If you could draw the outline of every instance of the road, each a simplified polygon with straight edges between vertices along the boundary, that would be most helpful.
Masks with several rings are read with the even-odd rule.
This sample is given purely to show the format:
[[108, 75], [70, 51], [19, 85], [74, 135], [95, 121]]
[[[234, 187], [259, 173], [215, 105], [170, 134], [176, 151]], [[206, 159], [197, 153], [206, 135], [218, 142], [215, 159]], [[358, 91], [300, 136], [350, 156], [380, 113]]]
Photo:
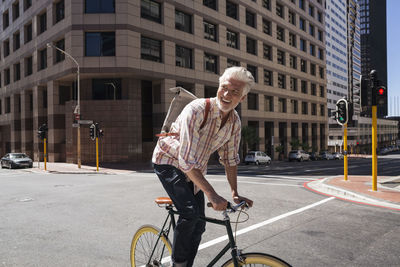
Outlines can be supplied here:
[[[143, 224], [161, 225], [165, 212], [152, 202], [156, 197], [166, 195], [155, 175], [151, 173], [138, 173], [122, 175], [102, 175], [40, 174], [17, 170], [0, 169], [0, 266], [129, 266], [129, 252], [131, 239], [136, 229]], [[400, 259], [400, 213], [397, 211], [351, 203], [313, 193], [303, 188], [303, 182], [335, 174], [343, 162], [329, 160], [329, 162], [277, 163], [270, 166], [240, 166], [239, 192], [255, 200], [255, 206], [248, 211], [250, 217], [248, 221], [238, 225], [238, 230], [247, 229], [246, 233], [237, 236], [238, 246], [246, 251], [255, 251], [267, 253], [280, 257], [295, 266], [398, 266]], [[225, 234], [222, 227], [209, 224], [194, 266], [203, 267], [223, 245], [216, 240]], [[229, 190], [225, 178], [214, 168], [208, 178], [220, 195], [229, 196]], [[393, 168], [391, 172], [396, 172], [393, 159], [388, 158], [380, 169]], [[362, 171], [369, 162], [354, 160], [354, 166], [362, 166], [350, 170]], [[208, 208], [207, 215], [219, 218], [219, 213]]]

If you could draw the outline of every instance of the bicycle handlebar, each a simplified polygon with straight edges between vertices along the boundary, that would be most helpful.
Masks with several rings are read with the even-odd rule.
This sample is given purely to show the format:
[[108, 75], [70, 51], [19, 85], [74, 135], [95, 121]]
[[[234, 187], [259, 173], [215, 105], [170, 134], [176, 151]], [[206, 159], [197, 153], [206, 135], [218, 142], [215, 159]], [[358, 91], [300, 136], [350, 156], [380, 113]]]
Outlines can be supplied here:
[[[230, 202], [228, 200], [226, 212], [234, 213], [235, 212], [240, 208], [243, 208], [241, 207], [248, 209], [249, 207], [245, 201], [244, 200], [242, 201], [238, 204], [234, 205]], [[210, 202], [208, 202], [207, 205], [207, 207], [212, 207], [212, 203]]]

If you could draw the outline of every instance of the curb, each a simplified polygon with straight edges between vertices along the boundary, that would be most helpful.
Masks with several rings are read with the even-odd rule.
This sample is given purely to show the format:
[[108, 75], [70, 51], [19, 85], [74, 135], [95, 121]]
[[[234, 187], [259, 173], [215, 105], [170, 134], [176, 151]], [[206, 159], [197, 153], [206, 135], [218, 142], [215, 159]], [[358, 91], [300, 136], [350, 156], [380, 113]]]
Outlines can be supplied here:
[[311, 181], [304, 183], [304, 187], [307, 189], [320, 194], [336, 197], [336, 198], [361, 204], [382, 207], [395, 210], [400, 210], [400, 205], [384, 201], [382, 201], [372, 198], [366, 196], [361, 194], [356, 193], [334, 186], [325, 184], [325, 182], [335, 177], [327, 177], [329, 178], [318, 179], [320, 180]]

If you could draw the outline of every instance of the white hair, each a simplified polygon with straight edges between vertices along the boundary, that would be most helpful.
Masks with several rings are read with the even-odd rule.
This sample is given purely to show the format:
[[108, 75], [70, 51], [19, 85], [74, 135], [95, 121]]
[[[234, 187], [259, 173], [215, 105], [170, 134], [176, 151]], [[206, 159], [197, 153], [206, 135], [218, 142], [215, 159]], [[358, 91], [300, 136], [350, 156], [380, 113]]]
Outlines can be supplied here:
[[236, 80], [244, 82], [245, 84], [242, 95], [245, 95], [254, 87], [255, 83], [253, 75], [245, 68], [243, 67], [239, 67], [236, 66], [225, 69], [224, 73], [219, 78], [219, 83], [220, 85], [231, 78], [233, 78]]

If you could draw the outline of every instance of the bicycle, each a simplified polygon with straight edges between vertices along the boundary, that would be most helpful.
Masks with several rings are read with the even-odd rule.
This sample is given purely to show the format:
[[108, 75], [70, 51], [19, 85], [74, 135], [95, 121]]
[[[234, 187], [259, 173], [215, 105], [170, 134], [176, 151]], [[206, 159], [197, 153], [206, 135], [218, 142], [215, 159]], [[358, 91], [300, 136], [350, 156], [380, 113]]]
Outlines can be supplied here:
[[[176, 223], [175, 216], [179, 213], [175, 210], [171, 199], [167, 197], [161, 197], [154, 200], [159, 206], [165, 208], [168, 213], [161, 230], [154, 226], [150, 225], [144, 225], [138, 229], [133, 237], [132, 241], [130, 254], [132, 267], [167, 267], [172, 266], [171, 258], [172, 250], [172, 246], [168, 238], [169, 233], [175, 228]], [[211, 223], [225, 226], [228, 236], [229, 242], [206, 267], [213, 267], [220, 258], [230, 249], [232, 258], [226, 261], [222, 266], [223, 267], [256, 266], [291, 267], [288, 263], [274, 256], [262, 253], [244, 253], [237, 248], [231, 225], [229, 214], [237, 211], [246, 205], [244, 201], [234, 206], [228, 202], [228, 209], [222, 212], [223, 220], [207, 217], [202, 217], [201, 219]]]

